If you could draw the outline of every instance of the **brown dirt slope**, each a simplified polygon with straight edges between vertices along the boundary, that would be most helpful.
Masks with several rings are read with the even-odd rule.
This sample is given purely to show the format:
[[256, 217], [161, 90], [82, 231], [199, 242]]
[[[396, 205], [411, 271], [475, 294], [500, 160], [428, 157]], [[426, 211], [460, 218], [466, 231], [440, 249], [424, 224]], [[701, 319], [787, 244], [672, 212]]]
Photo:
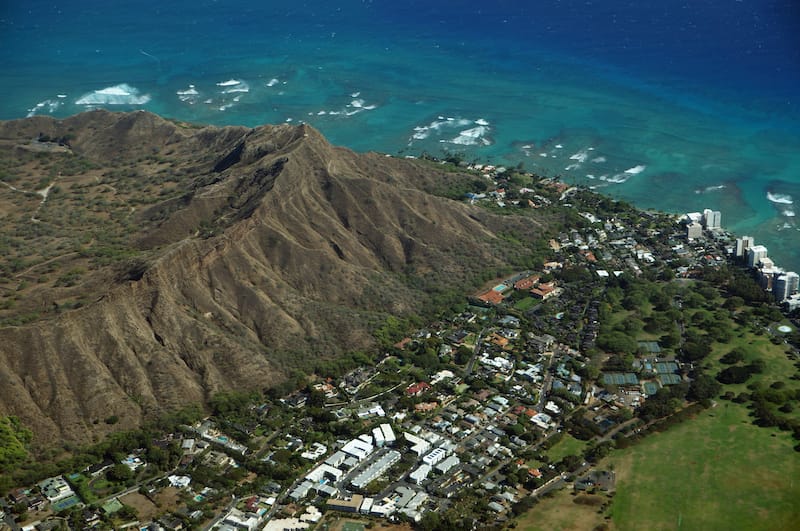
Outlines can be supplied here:
[[[492, 215], [473, 207], [430, 194], [448, 180], [474, 178], [432, 170], [429, 165], [372, 154], [360, 155], [329, 145], [319, 133], [308, 126], [202, 127], [168, 121], [146, 112], [123, 114], [95, 111], [58, 121], [41, 117], [0, 123], [0, 180], [10, 186], [0, 186], [3, 258], [0, 281], [0, 413], [20, 416], [44, 444], [62, 439], [90, 442], [111, 428], [101, 420], [115, 414], [122, 420], [114, 429], [136, 426], [144, 417], [205, 399], [222, 389], [262, 389], [284, 378], [293, 367], [372, 345], [370, 329], [388, 315], [416, 311], [434, 292], [474, 284], [480, 271], [503, 266], [509, 245], [497, 237], [504, 230], [535, 236], [541, 226], [531, 219]], [[35, 192], [53, 184], [46, 202]]]

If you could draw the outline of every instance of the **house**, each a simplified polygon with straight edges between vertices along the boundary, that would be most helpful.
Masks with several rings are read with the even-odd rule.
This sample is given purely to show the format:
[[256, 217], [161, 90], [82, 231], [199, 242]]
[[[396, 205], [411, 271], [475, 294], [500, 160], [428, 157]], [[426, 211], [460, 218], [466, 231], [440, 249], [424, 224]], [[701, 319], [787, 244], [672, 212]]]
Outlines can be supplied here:
[[555, 283], [551, 282], [549, 283], [540, 283], [537, 287], [530, 290], [531, 295], [535, 298], [542, 300], [546, 300], [556, 295], [557, 295]]
[[514, 289], [518, 291], [525, 291], [529, 290], [535, 286], [539, 282], [540, 278], [538, 275], [531, 275], [514, 283]]
[[169, 531], [179, 531], [184, 529], [183, 522], [178, 518], [174, 516], [170, 515], [168, 516], [164, 516], [159, 519], [159, 524]]
[[182, 441], [181, 446], [181, 450], [185, 453], [191, 453], [194, 451], [195, 447], [195, 442], [196, 442], [194, 438], [187, 438]]
[[431, 389], [431, 387], [428, 383], [424, 382], [420, 382], [411, 385], [406, 388], [406, 395], [411, 396], [418, 396], [423, 393]]
[[484, 304], [493, 306], [501, 304], [505, 300], [501, 292], [491, 289], [487, 291], [476, 296], [476, 299], [480, 302]]
[[223, 524], [229, 525], [237, 529], [243, 529], [249, 531], [255, 530], [261, 522], [261, 518], [257, 514], [243, 512], [235, 508], [232, 508], [223, 520]]
[[364, 496], [355, 493], [350, 499], [330, 499], [325, 503], [329, 509], [345, 512], [358, 512], [364, 500]]
[[62, 476], [57, 476], [46, 479], [38, 484], [38, 485], [42, 494], [52, 503], [66, 498], [75, 494]]

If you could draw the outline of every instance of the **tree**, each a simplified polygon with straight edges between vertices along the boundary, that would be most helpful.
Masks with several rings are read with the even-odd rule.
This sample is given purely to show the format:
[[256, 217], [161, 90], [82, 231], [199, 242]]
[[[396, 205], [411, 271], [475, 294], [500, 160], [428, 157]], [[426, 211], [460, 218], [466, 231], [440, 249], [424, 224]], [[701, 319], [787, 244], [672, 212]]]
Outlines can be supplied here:
[[597, 346], [609, 352], [622, 353], [627, 353], [631, 354], [636, 352], [638, 348], [638, 345], [634, 339], [622, 332], [617, 331], [613, 331], [609, 333], [601, 333], [597, 340]]
[[575, 470], [581, 466], [582, 460], [579, 456], [573, 455], [567, 455], [561, 461], [566, 470], [571, 472]]
[[730, 310], [735, 310], [744, 305], [744, 298], [737, 296], [733, 296], [728, 298], [723, 305], [724, 308]]
[[133, 471], [127, 465], [123, 464], [117, 464], [110, 468], [106, 474], [107, 480], [115, 482], [122, 482], [127, 481], [133, 478]]
[[691, 383], [689, 388], [688, 397], [692, 400], [701, 400], [713, 398], [718, 395], [721, 389], [721, 385], [713, 378], [707, 375], [698, 375]]
[[746, 356], [746, 352], [740, 347], [736, 347], [721, 358], [720, 361], [722, 364], [732, 365], [745, 360]]
[[126, 521], [135, 520], [138, 518], [138, 514], [137, 510], [133, 507], [127, 505], [123, 505], [121, 509], [116, 513], [117, 516]]
[[692, 362], [700, 360], [709, 355], [711, 351], [710, 341], [706, 338], [697, 338], [699, 340], [689, 341], [683, 345], [681, 358], [685, 361]]

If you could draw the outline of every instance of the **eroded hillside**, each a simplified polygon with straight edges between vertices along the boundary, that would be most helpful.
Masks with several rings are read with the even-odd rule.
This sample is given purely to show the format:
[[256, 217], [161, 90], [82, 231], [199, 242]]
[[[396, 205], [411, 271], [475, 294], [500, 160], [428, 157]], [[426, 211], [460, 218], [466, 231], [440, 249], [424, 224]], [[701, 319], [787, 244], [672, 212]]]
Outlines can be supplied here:
[[0, 215], [3, 223], [0, 292], [0, 413], [18, 415], [42, 443], [60, 438], [88, 442], [110, 428], [98, 420], [116, 414], [124, 427], [137, 425], [145, 416], [192, 402], [202, 402], [218, 389], [264, 388], [285, 378], [291, 368], [373, 345], [371, 331], [389, 315], [415, 312], [442, 293], [476, 283], [481, 272], [501, 267], [525, 249], [498, 236], [510, 232], [535, 238], [543, 226], [531, 217], [496, 216], [478, 208], [433, 195], [451, 182], [474, 177], [439, 171], [427, 164], [374, 154], [360, 155], [330, 145], [308, 126], [282, 126], [210, 128], [171, 122], [145, 112], [122, 114], [94, 111], [60, 121], [39, 117], [0, 124]]

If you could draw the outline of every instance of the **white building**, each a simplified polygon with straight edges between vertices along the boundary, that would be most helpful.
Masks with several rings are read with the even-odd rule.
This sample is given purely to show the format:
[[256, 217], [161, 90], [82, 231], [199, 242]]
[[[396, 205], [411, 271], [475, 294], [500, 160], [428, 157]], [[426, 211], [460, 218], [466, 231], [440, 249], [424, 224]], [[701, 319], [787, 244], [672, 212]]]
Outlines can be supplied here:
[[337, 451], [325, 460], [325, 464], [326, 464], [332, 467], [338, 467], [344, 462], [347, 457], [345, 453], [341, 451]]
[[706, 230], [715, 230], [721, 228], [721, 211], [713, 211], [709, 209], [705, 209], [703, 212], [703, 220]]
[[261, 518], [257, 514], [243, 512], [233, 507], [223, 520], [223, 524], [226, 524], [238, 529], [243, 529], [249, 531], [255, 530], [261, 522]]
[[539, 413], [531, 418], [531, 422], [542, 429], [546, 430], [551, 427], [552, 418], [548, 415], [544, 413]]
[[743, 236], [736, 239], [736, 243], [735, 256], [739, 258], [745, 258], [747, 254], [747, 250], [754, 245], [754, 238], [750, 236]]
[[394, 444], [396, 440], [395, 434], [390, 424], [386, 423], [382, 423], [380, 426], [385, 442], [385, 444], [390, 445]]
[[460, 459], [454, 455], [449, 457], [440, 463], [435, 467], [437, 471], [444, 474], [460, 463]]
[[444, 459], [447, 453], [444, 449], [440, 448], [436, 448], [422, 458], [423, 462], [431, 466], [435, 465]]
[[404, 436], [406, 440], [411, 446], [410, 450], [420, 456], [425, 453], [431, 448], [431, 444], [427, 441], [409, 432], [405, 432]]
[[686, 233], [687, 239], [691, 240], [699, 238], [702, 236], [702, 225], [697, 222], [692, 222], [686, 225]]
[[375, 427], [372, 431], [375, 442], [375, 445], [379, 448], [383, 447], [385, 443], [385, 439], [382, 431], [380, 427]]
[[400, 460], [401, 454], [394, 450], [390, 450], [370, 464], [354, 478], [351, 481], [352, 486], [358, 489], [362, 489], [379, 477]]
[[352, 440], [345, 444], [341, 451], [345, 453], [353, 456], [360, 461], [364, 459], [372, 453], [374, 449], [372, 444], [359, 438]]
[[756, 245], [748, 248], [747, 253], [747, 265], [750, 267], [758, 267], [762, 259], [767, 257], [768, 251], [766, 247], [762, 245]]
[[794, 272], [788, 272], [777, 277], [773, 282], [772, 292], [777, 302], [781, 302], [785, 300], [798, 290], [798, 285], [800, 282], [800, 276]]
[[430, 465], [426, 464], [422, 464], [415, 470], [409, 474], [409, 478], [419, 485], [426, 479], [432, 469]]
[[75, 494], [62, 475], [46, 479], [38, 484], [38, 485], [43, 495], [52, 503], [66, 498]]
[[320, 482], [327, 477], [335, 481], [339, 481], [344, 474], [345, 473], [341, 470], [323, 463], [307, 474], [306, 479], [307, 479], [313, 482]]
[[309, 449], [301, 454], [301, 457], [312, 461], [316, 461], [325, 454], [328, 450], [326, 446], [318, 442], [314, 442]]

